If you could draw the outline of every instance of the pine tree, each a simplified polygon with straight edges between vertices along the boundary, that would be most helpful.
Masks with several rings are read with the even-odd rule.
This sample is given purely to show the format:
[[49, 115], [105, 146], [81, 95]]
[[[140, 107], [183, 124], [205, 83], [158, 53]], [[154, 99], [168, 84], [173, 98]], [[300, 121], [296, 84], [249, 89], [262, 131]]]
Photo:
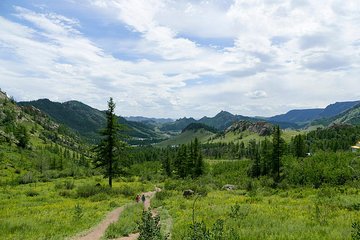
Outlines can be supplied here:
[[251, 168], [251, 176], [254, 177], [259, 177], [261, 173], [260, 158], [260, 156], [258, 146], [255, 140], [251, 140], [249, 143], [249, 150], [250, 158], [253, 162]]
[[165, 174], [170, 177], [172, 175], [171, 168], [171, 161], [170, 156], [168, 148], [165, 153], [165, 156], [163, 158], [162, 164]]
[[21, 148], [26, 148], [29, 143], [30, 138], [27, 130], [25, 126], [21, 125], [19, 125], [16, 130], [15, 135], [18, 141], [17, 146]]
[[272, 158], [272, 152], [273, 150], [271, 141], [266, 138], [261, 143], [260, 151], [261, 161], [260, 159], [261, 165], [261, 175], [267, 175], [271, 172]]
[[293, 142], [293, 146], [294, 156], [298, 158], [307, 156], [306, 155], [306, 147], [305, 143], [304, 138], [302, 135], [298, 135], [294, 137]]
[[272, 162], [272, 173], [274, 177], [275, 180], [278, 181], [280, 180], [280, 176], [281, 158], [282, 157], [284, 150], [284, 146], [285, 142], [281, 137], [281, 131], [279, 126], [275, 126], [274, 128], [273, 137], [273, 143]]
[[96, 156], [93, 162], [96, 168], [101, 168], [105, 170], [104, 175], [106, 177], [108, 177], [109, 185], [112, 188], [112, 180], [115, 174], [119, 173], [119, 163], [120, 157], [123, 157], [124, 155], [126, 144], [120, 140], [120, 131], [123, 127], [118, 122], [118, 120], [114, 112], [115, 104], [112, 98], [108, 102], [108, 109], [106, 112], [107, 126], [101, 131], [102, 139], [98, 145], [94, 149]]
[[195, 138], [193, 146], [194, 146], [194, 177], [198, 177], [202, 175], [204, 172], [204, 164], [202, 154], [200, 147], [200, 144], [197, 138]]

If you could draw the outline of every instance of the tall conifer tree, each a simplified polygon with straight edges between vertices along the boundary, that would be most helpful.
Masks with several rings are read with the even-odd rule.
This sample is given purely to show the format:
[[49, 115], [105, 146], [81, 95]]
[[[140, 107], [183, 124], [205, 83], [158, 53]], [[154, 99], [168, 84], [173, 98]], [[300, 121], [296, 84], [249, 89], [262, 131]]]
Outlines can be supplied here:
[[98, 145], [94, 148], [96, 155], [94, 162], [95, 167], [99, 168], [103, 168], [105, 171], [103, 176], [108, 177], [109, 186], [112, 187], [112, 180], [114, 176], [118, 171], [120, 157], [124, 155], [124, 152], [126, 145], [123, 141], [120, 140], [120, 131], [123, 127], [118, 123], [118, 119], [114, 113], [115, 105], [112, 98], [108, 101], [108, 109], [106, 113], [107, 126], [101, 131], [102, 139]]

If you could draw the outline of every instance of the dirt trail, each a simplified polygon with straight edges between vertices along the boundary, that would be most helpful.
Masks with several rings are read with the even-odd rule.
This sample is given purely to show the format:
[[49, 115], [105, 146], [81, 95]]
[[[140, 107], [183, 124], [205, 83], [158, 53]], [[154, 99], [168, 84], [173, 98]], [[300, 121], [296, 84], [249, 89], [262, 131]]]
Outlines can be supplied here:
[[[119, 217], [123, 210], [124, 210], [125, 206], [116, 209], [110, 212], [102, 222], [101, 222], [95, 227], [88, 232], [85, 235], [73, 238], [73, 240], [100, 240], [103, 235], [110, 224], [114, 222], [118, 221]], [[144, 209], [147, 210], [149, 209], [150, 205], [151, 198], [154, 196], [157, 191], [161, 190], [157, 188], [154, 190], [156, 191], [143, 193], [146, 197], [146, 199], [144, 203]], [[136, 234], [132, 234], [127, 237], [118, 238], [118, 240], [134, 240], [138, 238], [139, 237], [139, 233], [134, 233]]]
[[[143, 193], [146, 197], [146, 199], [144, 203], [144, 210], [146, 210], [147, 211], [150, 207], [151, 203], [151, 199], [155, 194], [157, 192], [162, 190], [158, 188], [156, 188], [155, 191], [151, 192]], [[134, 240], [138, 239], [140, 234], [138, 233], [133, 233], [126, 237], [122, 237], [115, 239], [118, 240]], [[153, 215], [156, 214], [155, 210], [152, 210], [152, 213]]]
[[80, 237], [74, 238], [74, 240], [99, 240], [105, 232], [108, 226], [112, 223], [117, 221], [119, 217], [119, 216], [124, 209], [125, 208], [124, 206], [119, 208], [118, 208], [109, 213], [103, 221], [98, 224], [98, 225], [85, 235]]

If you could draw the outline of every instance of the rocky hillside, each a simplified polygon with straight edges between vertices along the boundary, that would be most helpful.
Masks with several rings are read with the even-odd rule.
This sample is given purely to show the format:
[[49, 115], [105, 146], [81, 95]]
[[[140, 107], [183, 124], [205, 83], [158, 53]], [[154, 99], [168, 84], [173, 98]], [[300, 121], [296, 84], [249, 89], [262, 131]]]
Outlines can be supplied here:
[[240, 121], [233, 124], [228, 128], [226, 129], [226, 133], [231, 132], [235, 132], [239, 133], [242, 132], [247, 131], [251, 132], [256, 133], [260, 136], [268, 136], [272, 134], [273, 128], [274, 127], [272, 124], [265, 122], [256, 122], [244, 121]]

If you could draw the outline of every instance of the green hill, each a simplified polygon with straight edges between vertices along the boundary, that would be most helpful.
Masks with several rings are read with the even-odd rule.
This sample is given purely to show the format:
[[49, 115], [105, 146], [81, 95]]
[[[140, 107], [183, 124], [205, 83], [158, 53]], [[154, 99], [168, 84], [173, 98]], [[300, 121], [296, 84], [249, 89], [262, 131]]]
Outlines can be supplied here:
[[52, 120], [44, 113], [32, 106], [19, 106], [14, 102], [5, 97], [0, 99], [0, 171], [1, 179], [0, 184], [15, 183], [27, 183], [37, 181], [47, 181], [54, 178], [69, 176], [83, 176], [92, 174], [93, 170], [89, 168], [89, 146], [83, 142], [77, 134], [67, 127]]
[[[78, 101], [70, 101], [62, 103], [57, 102], [53, 102], [47, 99], [41, 99], [36, 101], [24, 102], [19, 102], [19, 105], [24, 106], [33, 106], [47, 114], [53, 119], [58, 122], [64, 124], [73, 130], [77, 132], [89, 142], [94, 143], [98, 141], [99, 137], [99, 131], [105, 126], [106, 122], [105, 111], [98, 110]], [[164, 136], [160, 133], [156, 131], [155, 127], [139, 122], [135, 122], [127, 121], [125, 118], [119, 117], [119, 122], [127, 127], [123, 134], [131, 136], [130, 143], [137, 142], [156, 142], [164, 139]]]
[[173, 146], [190, 143], [192, 141], [196, 138], [202, 143], [204, 143], [208, 141], [208, 139], [215, 135], [214, 133], [202, 128], [201, 129], [197, 129], [187, 130], [178, 135], [171, 137], [171, 138], [157, 144], [155, 145], [160, 147]]
[[328, 118], [323, 118], [312, 122], [311, 126], [327, 126], [343, 124], [358, 125], [360, 125], [360, 104], [359, 104], [334, 117]]

